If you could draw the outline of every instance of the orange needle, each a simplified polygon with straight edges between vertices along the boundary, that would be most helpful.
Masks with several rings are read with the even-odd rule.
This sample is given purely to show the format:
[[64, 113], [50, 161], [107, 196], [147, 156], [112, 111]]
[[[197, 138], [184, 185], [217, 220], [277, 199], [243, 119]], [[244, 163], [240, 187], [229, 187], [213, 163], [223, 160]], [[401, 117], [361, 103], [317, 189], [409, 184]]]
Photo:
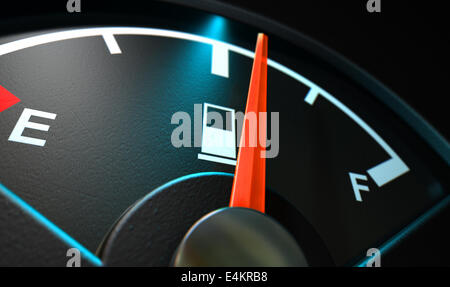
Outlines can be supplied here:
[[[258, 36], [251, 77], [246, 107], [245, 116], [248, 120], [244, 120], [240, 142], [239, 150], [233, 184], [230, 203], [230, 207], [244, 207], [254, 209], [264, 213], [265, 209], [265, 160], [266, 130], [267, 126], [265, 114], [262, 118], [259, 113], [266, 113], [267, 109], [267, 66], [268, 44], [268, 37], [261, 33]], [[249, 143], [256, 142], [256, 146], [246, 143], [247, 134], [250, 138]], [[250, 124], [249, 121], [256, 118], [257, 124]], [[259, 145], [258, 142], [258, 127], [259, 129]], [[255, 117], [250, 117], [249, 114], [254, 114]]]

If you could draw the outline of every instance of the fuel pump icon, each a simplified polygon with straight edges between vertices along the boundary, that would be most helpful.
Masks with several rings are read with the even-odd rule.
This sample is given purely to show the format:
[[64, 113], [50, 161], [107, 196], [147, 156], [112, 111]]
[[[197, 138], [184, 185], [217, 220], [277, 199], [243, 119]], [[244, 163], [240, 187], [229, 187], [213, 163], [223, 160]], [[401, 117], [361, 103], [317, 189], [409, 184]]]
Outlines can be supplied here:
[[230, 108], [215, 105], [207, 103], [204, 103], [203, 111], [202, 132], [202, 138], [201, 153], [197, 154], [199, 159], [232, 165], [236, 165], [236, 131], [235, 110]]

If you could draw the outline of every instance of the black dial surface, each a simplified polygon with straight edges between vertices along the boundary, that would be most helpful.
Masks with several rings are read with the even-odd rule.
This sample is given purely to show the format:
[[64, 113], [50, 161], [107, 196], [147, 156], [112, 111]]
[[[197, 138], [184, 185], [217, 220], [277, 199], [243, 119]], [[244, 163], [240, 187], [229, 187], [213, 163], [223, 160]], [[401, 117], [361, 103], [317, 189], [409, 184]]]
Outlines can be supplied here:
[[[175, 252], [174, 245], [202, 215], [228, 205], [252, 69], [256, 36], [261, 31], [268, 35], [266, 183], [268, 214], [279, 221], [300, 242], [307, 237], [316, 239], [317, 243], [304, 253], [317, 265], [345, 265], [361, 263], [370, 247], [386, 250], [433, 211], [447, 204], [449, 185], [448, 176], [449, 144], [430, 129], [426, 132], [435, 136], [425, 138], [413, 112], [403, 105], [403, 113], [393, 107], [402, 104], [395, 95], [371, 78], [353, 77], [339, 69], [325, 50], [318, 52], [308, 40], [301, 39], [303, 46], [283, 39], [268, 31], [217, 15], [185, 7], [183, 19], [177, 19], [173, 12], [178, 6], [166, 4], [148, 25], [91, 25], [44, 29], [0, 37], [0, 246], [12, 246], [7, 250], [1, 249], [0, 265], [65, 265], [67, 248], [79, 248], [87, 265], [165, 265]], [[156, 247], [161, 260], [145, 261], [146, 257], [134, 262], [120, 251], [137, 248], [150, 256]], [[139, 240], [144, 232], [151, 233], [151, 241]], [[46, 246], [39, 251], [33, 249], [35, 245]], [[232, 145], [221, 146], [224, 141]]]

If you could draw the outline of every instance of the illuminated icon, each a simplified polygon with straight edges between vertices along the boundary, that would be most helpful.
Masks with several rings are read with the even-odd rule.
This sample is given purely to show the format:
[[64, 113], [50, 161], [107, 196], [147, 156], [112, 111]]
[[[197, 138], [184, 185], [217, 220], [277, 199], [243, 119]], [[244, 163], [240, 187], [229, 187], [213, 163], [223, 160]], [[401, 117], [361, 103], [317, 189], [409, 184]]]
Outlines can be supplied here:
[[201, 153], [197, 155], [199, 159], [221, 163], [232, 165], [236, 165], [236, 135], [235, 110], [230, 108], [205, 103], [203, 111], [202, 138]]

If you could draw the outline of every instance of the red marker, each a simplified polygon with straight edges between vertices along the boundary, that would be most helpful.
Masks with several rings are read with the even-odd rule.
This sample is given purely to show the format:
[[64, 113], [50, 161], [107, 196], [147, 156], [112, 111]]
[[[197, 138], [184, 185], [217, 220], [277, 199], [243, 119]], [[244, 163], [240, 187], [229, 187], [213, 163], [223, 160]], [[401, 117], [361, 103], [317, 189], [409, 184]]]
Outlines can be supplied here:
[[256, 114], [257, 122], [256, 128], [259, 128], [259, 136], [260, 140], [255, 147], [246, 146], [245, 139], [245, 135], [250, 134], [256, 135], [256, 131], [250, 131], [251, 126], [248, 121], [244, 121], [241, 138], [230, 203], [230, 207], [244, 207], [254, 209], [264, 213], [265, 209], [265, 147], [266, 131], [267, 125], [259, 116], [259, 112], [267, 112], [267, 67], [268, 45], [268, 37], [263, 34], [259, 34], [258, 36], [249, 89], [246, 108], [246, 115], [251, 112]]
[[20, 99], [15, 96], [3, 87], [0, 84], [0, 112], [2, 112], [7, 109], [19, 102], [20, 102]]

